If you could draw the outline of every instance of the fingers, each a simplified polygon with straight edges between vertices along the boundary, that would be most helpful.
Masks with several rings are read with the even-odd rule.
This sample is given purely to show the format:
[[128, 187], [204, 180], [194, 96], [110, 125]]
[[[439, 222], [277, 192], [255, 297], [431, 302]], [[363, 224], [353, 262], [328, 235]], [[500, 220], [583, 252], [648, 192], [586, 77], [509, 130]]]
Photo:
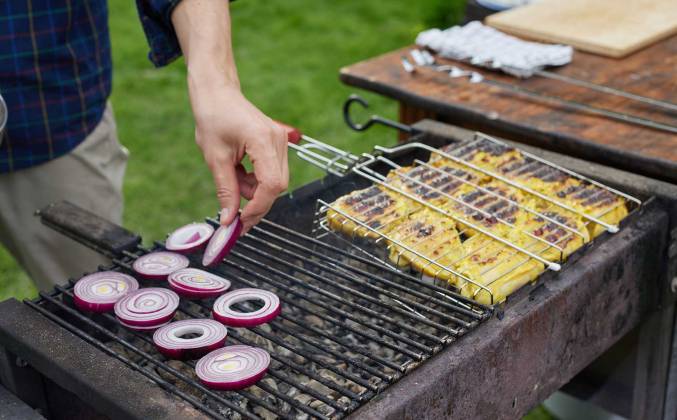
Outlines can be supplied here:
[[227, 225], [231, 223], [235, 217], [239, 208], [240, 198], [240, 190], [235, 165], [232, 159], [221, 155], [217, 155], [208, 159], [208, 165], [212, 173], [216, 188], [216, 194], [221, 208], [220, 217], [220, 224]]
[[285, 131], [275, 124], [271, 124], [269, 136], [261, 141], [261, 137], [251, 144], [247, 151], [254, 168], [254, 173], [257, 183], [252, 198], [242, 210], [241, 219], [244, 228], [242, 232], [247, 232], [252, 226], [259, 222], [268, 211], [279, 194], [287, 188], [288, 180], [287, 153], [287, 137]]
[[241, 196], [248, 200], [252, 200], [257, 184], [256, 176], [252, 173], [247, 173], [243, 165], [239, 164], [236, 167], [236, 172]]

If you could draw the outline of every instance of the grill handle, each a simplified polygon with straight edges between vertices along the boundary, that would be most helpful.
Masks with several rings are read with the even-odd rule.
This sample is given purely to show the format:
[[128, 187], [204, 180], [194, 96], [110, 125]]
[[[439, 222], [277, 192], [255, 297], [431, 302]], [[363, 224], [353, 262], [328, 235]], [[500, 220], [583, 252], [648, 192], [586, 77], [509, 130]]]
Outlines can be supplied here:
[[121, 255], [123, 251], [133, 251], [141, 242], [141, 237], [95, 214], [67, 201], [62, 201], [57, 203], [53, 203], [36, 212], [43, 224], [100, 253], [113, 258]]
[[288, 142], [294, 144], [299, 144], [303, 135], [299, 129], [281, 122], [276, 120], [273, 121], [283, 128], [287, 132]]
[[344, 176], [348, 171], [359, 159], [359, 157], [350, 153], [308, 136], [302, 133], [299, 129], [275, 120], [275, 122], [286, 130], [288, 138], [288, 146], [295, 151], [298, 157], [322, 169], [331, 174], [338, 176]]
[[350, 128], [356, 131], [365, 131], [373, 125], [376, 124], [380, 124], [410, 134], [415, 134], [419, 131], [408, 125], [407, 125], [375, 115], [370, 116], [366, 123], [360, 124], [353, 121], [350, 115], [350, 110], [353, 103], [359, 103], [365, 109], [369, 107], [368, 102], [357, 94], [351, 94], [345, 102], [343, 106], [343, 116], [346, 123]]

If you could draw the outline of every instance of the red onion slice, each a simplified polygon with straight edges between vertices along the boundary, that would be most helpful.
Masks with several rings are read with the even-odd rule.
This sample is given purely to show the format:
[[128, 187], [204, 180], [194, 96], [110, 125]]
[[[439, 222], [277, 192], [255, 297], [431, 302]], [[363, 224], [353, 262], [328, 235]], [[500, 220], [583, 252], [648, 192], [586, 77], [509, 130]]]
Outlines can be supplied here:
[[114, 308], [115, 314], [119, 321], [125, 325], [138, 327], [157, 326], [168, 321], [174, 316], [179, 304], [179, 296], [171, 290], [160, 288], [142, 288], [125, 296], [116, 303]]
[[[188, 319], [186, 320], [172, 322], [156, 331], [153, 336], [153, 341], [160, 352], [167, 357], [171, 359], [193, 359], [198, 358], [216, 349], [221, 348], [225, 344], [227, 333], [227, 328], [218, 322], [210, 319]], [[188, 334], [197, 334], [198, 336], [194, 338], [182, 338], [182, 336]]]
[[214, 232], [214, 228], [210, 225], [206, 223], [191, 223], [175, 230], [167, 239], [165, 243], [166, 250], [188, 254], [195, 251], [204, 246], [211, 237]]
[[216, 265], [225, 257], [235, 244], [242, 230], [242, 225], [238, 215], [235, 219], [229, 226], [220, 226], [214, 233], [208, 244], [203, 256], [202, 264], [205, 266], [212, 266]]
[[185, 268], [177, 271], [169, 275], [168, 282], [171, 288], [180, 295], [190, 298], [206, 298], [215, 297], [220, 295], [230, 288], [231, 284], [228, 280], [208, 272], [202, 270], [191, 268]]
[[118, 321], [119, 323], [126, 328], [138, 331], [144, 332], [156, 330], [160, 328], [169, 324], [169, 321], [157, 324], [157, 325], [140, 326], [132, 325], [126, 323], [119, 320]]
[[154, 280], [166, 280], [168, 275], [175, 271], [188, 267], [189, 263], [188, 258], [183, 255], [172, 252], [158, 251], [160, 252], [152, 252], [141, 256], [133, 263], [133, 268], [138, 274], [147, 279]]
[[77, 307], [82, 310], [101, 313], [113, 310], [115, 303], [128, 293], [135, 291], [139, 288], [138, 282], [131, 276], [121, 273], [113, 271], [105, 271], [91, 274], [82, 278], [75, 284], [74, 291], [74, 302]]
[[195, 369], [197, 375], [205, 386], [220, 390], [239, 390], [254, 384], [264, 377], [270, 363], [270, 355], [264, 349], [243, 345], [233, 345], [212, 351], [197, 362]]
[[[281, 311], [280, 301], [277, 295], [266, 290], [251, 288], [244, 288], [229, 292], [223, 295], [216, 300], [213, 307], [213, 318], [226, 325], [234, 327], [252, 327], [266, 323], [278, 316]], [[265, 304], [259, 309], [252, 312], [240, 312], [230, 308], [234, 304], [249, 300], [261, 300]]]

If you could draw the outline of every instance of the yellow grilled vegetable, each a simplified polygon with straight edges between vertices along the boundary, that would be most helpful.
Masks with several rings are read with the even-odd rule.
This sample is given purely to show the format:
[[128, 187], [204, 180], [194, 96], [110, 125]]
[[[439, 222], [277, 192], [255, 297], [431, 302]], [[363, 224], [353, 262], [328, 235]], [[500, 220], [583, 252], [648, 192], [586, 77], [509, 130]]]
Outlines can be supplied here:
[[429, 210], [424, 210], [412, 214], [408, 220], [402, 223], [389, 235], [391, 242], [388, 247], [388, 254], [391, 261], [401, 267], [410, 266], [418, 271], [437, 279], [449, 280], [453, 279], [453, 273], [447, 269], [462, 256], [462, 249], [459, 235], [455, 228], [453, 220]]
[[457, 270], [464, 278], [457, 277], [456, 285], [462, 295], [469, 297], [483, 304], [495, 304], [504, 301], [508, 295], [528, 283], [535, 280], [544, 269], [544, 264], [523, 254], [508, 246], [493, 240], [483, 235], [476, 235], [463, 243], [465, 254], [464, 258], [455, 265]]
[[377, 239], [397, 226], [400, 221], [406, 218], [411, 211], [415, 211], [419, 206], [410, 200], [406, 200], [382, 190], [375, 186], [361, 190], [355, 191], [336, 200], [327, 211], [326, 218], [330, 228], [352, 237], [356, 236]]

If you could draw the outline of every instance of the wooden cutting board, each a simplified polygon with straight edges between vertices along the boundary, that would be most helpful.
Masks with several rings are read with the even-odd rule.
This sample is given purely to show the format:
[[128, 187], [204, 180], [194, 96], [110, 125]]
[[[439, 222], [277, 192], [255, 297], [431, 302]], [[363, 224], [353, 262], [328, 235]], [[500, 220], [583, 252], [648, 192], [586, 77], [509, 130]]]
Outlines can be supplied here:
[[622, 57], [670, 35], [677, 33], [677, 0], [542, 0], [530, 5], [501, 12], [487, 17], [486, 23], [505, 32], [540, 41], [568, 44], [580, 50], [612, 57]]

